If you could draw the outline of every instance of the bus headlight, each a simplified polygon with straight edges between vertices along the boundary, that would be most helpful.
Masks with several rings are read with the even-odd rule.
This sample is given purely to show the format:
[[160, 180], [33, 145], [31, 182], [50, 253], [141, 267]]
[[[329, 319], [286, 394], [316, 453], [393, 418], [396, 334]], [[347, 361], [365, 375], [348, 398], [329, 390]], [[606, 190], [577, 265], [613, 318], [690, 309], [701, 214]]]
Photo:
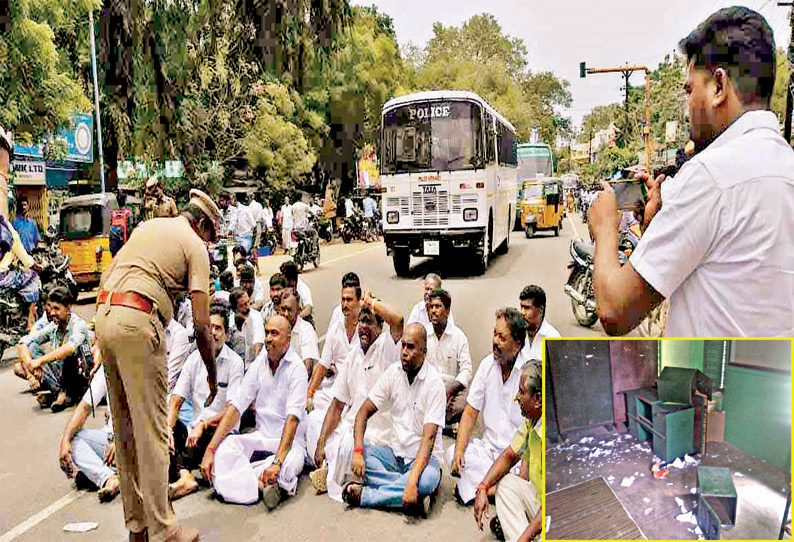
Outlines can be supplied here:
[[464, 209], [463, 216], [464, 221], [476, 221], [478, 218], [478, 210], [475, 208], [466, 208], [468, 209]]
[[387, 220], [387, 223], [391, 224], [395, 224], [399, 222], [399, 212], [397, 211], [389, 211], [386, 216]]

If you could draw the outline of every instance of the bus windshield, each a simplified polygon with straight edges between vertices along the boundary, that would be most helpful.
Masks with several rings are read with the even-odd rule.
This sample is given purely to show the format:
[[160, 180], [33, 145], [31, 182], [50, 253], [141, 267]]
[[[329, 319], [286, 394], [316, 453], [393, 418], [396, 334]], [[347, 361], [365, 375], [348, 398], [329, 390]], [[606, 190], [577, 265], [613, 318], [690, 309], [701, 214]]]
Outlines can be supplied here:
[[518, 164], [518, 180], [539, 178], [539, 176], [550, 177], [553, 175], [553, 160], [551, 150], [548, 146], [544, 145], [520, 146], [517, 148]]
[[524, 186], [523, 195], [524, 200], [527, 201], [540, 200], [543, 196], [543, 185], [537, 184]]
[[482, 125], [480, 107], [471, 102], [436, 101], [414, 103], [389, 110], [383, 117], [383, 149], [382, 174], [389, 174], [428, 171], [454, 171], [483, 167], [482, 150]]

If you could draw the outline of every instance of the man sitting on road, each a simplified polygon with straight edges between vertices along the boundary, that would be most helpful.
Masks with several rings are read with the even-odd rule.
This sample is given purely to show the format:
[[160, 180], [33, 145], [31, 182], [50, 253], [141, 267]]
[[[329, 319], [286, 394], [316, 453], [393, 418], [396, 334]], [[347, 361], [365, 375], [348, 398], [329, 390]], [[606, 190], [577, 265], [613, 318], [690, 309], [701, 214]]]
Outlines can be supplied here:
[[[20, 339], [18, 347], [22, 368], [30, 386], [36, 392], [39, 403], [43, 408], [51, 405], [53, 412], [59, 412], [79, 399], [87, 388], [87, 382], [83, 373], [90, 357], [92, 335], [86, 322], [71, 310], [73, 301], [71, 294], [67, 288], [59, 286], [52, 289], [48, 295], [50, 323], [43, 328]], [[43, 355], [43, 346], [49, 342], [50, 351]], [[33, 359], [32, 350], [42, 354]]]
[[[379, 379], [356, 415], [355, 423], [352, 471], [364, 483], [350, 482], [344, 486], [343, 498], [351, 506], [401, 508], [410, 514], [422, 510], [426, 516], [429, 509], [429, 496], [437, 490], [441, 481], [442, 439], [441, 430], [444, 426], [445, 404], [444, 383], [434, 366], [425, 362], [426, 346], [426, 329], [418, 323], [406, 326], [401, 345], [401, 364], [391, 364]], [[387, 446], [365, 446], [364, 439], [368, 419], [382, 408], [390, 408], [394, 425], [391, 443]]]
[[260, 282], [256, 276], [256, 271], [251, 264], [246, 264], [240, 268], [240, 278], [239, 285], [248, 295], [251, 308], [257, 311], [261, 310], [265, 303], [265, 291]]
[[561, 337], [560, 333], [551, 325], [545, 317], [546, 307], [546, 292], [538, 285], [527, 285], [520, 294], [520, 309], [527, 326], [527, 335], [522, 353], [525, 360], [543, 360], [543, 339]]
[[[330, 497], [341, 502], [343, 481], [350, 473], [353, 445], [353, 430], [356, 414], [378, 379], [390, 365], [395, 364], [399, 357], [399, 343], [403, 330], [403, 317], [393, 308], [365, 293], [362, 303], [363, 307], [358, 311], [357, 340], [352, 346], [340, 369], [331, 391], [332, 402], [325, 413], [318, 408], [309, 414], [307, 424], [307, 447], [308, 457], [318, 467], [310, 476], [316, 491], [320, 493], [327, 489]], [[388, 410], [382, 408], [368, 423], [365, 438], [368, 445], [390, 445], [392, 421]]]
[[229, 300], [230, 293], [234, 287], [234, 273], [230, 270], [224, 270], [219, 276], [220, 290], [215, 291], [213, 295], [213, 303], [223, 305], [226, 309], [231, 307]]
[[[513, 308], [497, 310], [493, 336], [492, 354], [482, 360], [476, 372], [470, 388], [455, 444], [446, 451], [446, 461], [451, 467], [451, 475], [460, 478], [456, 487], [456, 497], [467, 506], [474, 500], [476, 487], [492, 463], [509, 443], [522, 421], [520, 409], [514, 400], [519, 385], [521, 370], [525, 362], [522, 352], [526, 334], [526, 324], [519, 311]], [[469, 440], [480, 412], [483, 416], [484, 432], [482, 439]]]
[[309, 287], [299, 276], [298, 268], [294, 261], [289, 260], [281, 264], [280, 269], [281, 273], [286, 277], [288, 287], [292, 288], [296, 291], [301, 302], [301, 308], [300, 317], [311, 323], [313, 322], [313, 304], [312, 293]]
[[[328, 407], [332, 399], [332, 388], [335, 376], [341, 368], [348, 354], [359, 342], [357, 328], [361, 303], [361, 287], [357, 276], [353, 273], [347, 273], [343, 279], [341, 294], [341, 304], [334, 309], [325, 339], [320, 362], [314, 366], [310, 380], [307, 398], [307, 412], [317, 409], [324, 412]], [[338, 310], [342, 317], [338, 322], [335, 317]]]
[[275, 314], [277, 309], [280, 304], [282, 291], [287, 287], [287, 281], [283, 274], [279, 273], [274, 273], [269, 280], [269, 296], [270, 300], [263, 307], [261, 311], [262, 318], [265, 323]]
[[446, 390], [446, 415], [445, 419], [446, 427], [458, 423], [466, 405], [467, 389], [472, 376], [472, 361], [467, 337], [461, 329], [449, 322], [449, 317], [451, 305], [451, 295], [444, 289], [435, 289], [429, 295], [428, 311], [431, 324], [428, 328], [427, 359], [438, 371], [444, 381]]
[[[542, 490], [542, 463], [543, 445], [542, 422], [542, 375], [539, 360], [532, 360], [523, 367], [516, 401], [520, 404], [523, 421], [508, 447], [500, 454], [478, 486], [474, 506], [475, 519], [479, 528], [483, 529], [483, 518], [489, 505], [489, 492], [496, 486], [496, 515], [491, 522], [491, 529], [498, 538], [513, 541], [529, 542], [534, 539], [540, 540], [542, 525], [541, 509], [539, 496]], [[524, 464], [519, 477], [510, 472], [520, 459]]]
[[[428, 308], [429, 300], [429, 294], [433, 291], [442, 288], [442, 280], [440, 276], [434, 273], [429, 273], [425, 278], [423, 283], [424, 287], [423, 299], [415, 304], [411, 311], [406, 323], [407, 324], [418, 322], [426, 328], [431, 327]], [[454, 318], [450, 312], [449, 319], [449, 323], [454, 326]]]
[[91, 382], [90, 387], [66, 424], [59, 446], [59, 460], [61, 468], [69, 479], [75, 477], [78, 487], [82, 485], [79, 478], [86, 478], [97, 488], [100, 502], [107, 502], [115, 498], [120, 490], [120, 483], [115, 464], [115, 447], [113, 443], [114, 434], [109, 409], [106, 424], [98, 429], [89, 429], [83, 428], [90, 414], [107, 395], [107, 388], [104, 367], [100, 365]]
[[281, 301], [277, 313], [285, 317], [292, 327], [291, 334], [291, 347], [297, 354], [304, 363], [308, 374], [311, 375], [314, 367], [320, 357], [318, 343], [317, 335], [314, 329], [311, 325], [298, 315], [300, 300], [293, 289], [289, 288], [282, 292]]
[[261, 315], [258, 311], [250, 309], [248, 293], [240, 289], [234, 289], [230, 297], [230, 302], [234, 312], [230, 314], [229, 325], [242, 335], [244, 356], [242, 356], [246, 369], [250, 366], [263, 349], [265, 334], [265, 325]]
[[[260, 354], [245, 376], [240, 390], [227, 406], [222, 419], [205, 453], [201, 467], [204, 477], [212, 482], [215, 490], [227, 502], [249, 504], [257, 502], [261, 489], [264, 502], [268, 509], [274, 509], [282, 499], [282, 490], [293, 496], [297, 489], [298, 477], [304, 465], [305, 439], [298, 427], [303, 416], [308, 379], [302, 360], [290, 348], [290, 324], [284, 317], [277, 315], [269, 320], [266, 327], [266, 351]], [[251, 404], [255, 404], [256, 432], [239, 435], [228, 435], [239, 424], [240, 416]]]
[[[171, 453], [171, 463], [169, 469], [169, 495], [172, 500], [190, 494], [198, 488], [198, 484], [190, 471], [199, 467], [207, 446], [213, 435], [222, 417], [228, 401], [236, 395], [242, 383], [244, 372], [243, 360], [225, 344], [228, 321], [228, 314], [223, 308], [213, 307], [210, 312], [210, 327], [218, 388], [217, 393], [209, 406], [204, 405], [210, 393], [207, 377], [207, 371], [197, 350], [187, 360], [170, 399], [168, 416], [169, 434], [169, 446]], [[177, 417], [185, 399], [193, 405], [193, 418], [187, 426]]]

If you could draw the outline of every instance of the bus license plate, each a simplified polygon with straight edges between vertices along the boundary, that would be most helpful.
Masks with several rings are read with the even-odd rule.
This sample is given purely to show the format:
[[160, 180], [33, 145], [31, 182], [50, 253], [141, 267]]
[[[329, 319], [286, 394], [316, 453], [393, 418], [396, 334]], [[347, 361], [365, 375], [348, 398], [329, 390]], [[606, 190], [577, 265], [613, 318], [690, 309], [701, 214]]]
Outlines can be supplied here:
[[436, 256], [440, 255], [440, 242], [437, 240], [424, 240], [424, 256]]

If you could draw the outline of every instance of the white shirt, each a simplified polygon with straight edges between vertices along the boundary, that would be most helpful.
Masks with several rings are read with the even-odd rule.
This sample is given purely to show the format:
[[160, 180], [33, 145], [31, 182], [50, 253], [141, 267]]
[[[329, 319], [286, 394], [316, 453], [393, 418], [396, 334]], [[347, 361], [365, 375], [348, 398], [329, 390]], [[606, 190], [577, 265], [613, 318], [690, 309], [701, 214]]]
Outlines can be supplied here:
[[340, 321], [334, 322], [332, 316], [332, 320], [328, 327], [324, 343], [320, 360], [321, 364], [328, 368], [332, 366], [341, 366], [350, 352], [360, 344], [357, 327], [351, 338], [349, 341], [346, 329], [344, 325], [344, 318]]
[[532, 360], [543, 361], [543, 339], [547, 337], [553, 337], [551, 338], [561, 337], [560, 333], [544, 318], [539, 329], [535, 336], [534, 340], [530, 342], [528, 334], [522, 351], [523, 358], [527, 361]]
[[300, 297], [300, 301], [302, 306], [311, 305], [313, 306], [313, 301], [311, 291], [308, 285], [299, 277], [297, 280], [296, 287], [298, 293]]
[[290, 229], [293, 227], [292, 206], [288, 204], [284, 204], [281, 208], [282, 226], [284, 228]]
[[353, 201], [349, 198], [346, 198], [345, 201], [346, 217], [349, 218], [354, 215], [354, 205]]
[[[348, 405], [342, 419], [354, 427], [355, 417], [372, 389], [388, 367], [396, 363], [399, 358], [400, 348], [388, 331], [383, 331], [364, 355], [360, 342], [354, 346], [340, 367], [339, 373], [334, 382], [331, 393], [335, 398]], [[384, 408], [368, 419], [365, 441], [371, 444], [390, 445], [392, 436], [392, 420], [389, 408]]]
[[[280, 361], [275, 373], [271, 372], [267, 357], [267, 353], [264, 349], [250, 367], [236, 396], [229, 401], [241, 414], [253, 403], [255, 408], [256, 428], [267, 438], [280, 438], [287, 418], [290, 414], [301, 420], [304, 415], [308, 384], [308, 374], [302, 361], [291, 348]], [[305, 444], [305, 430], [296, 432], [294, 443]]]
[[260, 313], [262, 317], [265, 324], [266, 324], [268, 319], [272, 316], [276, 314], [276, 308], [273, 301], [268, 301], [262, 308]]
[[[103, 363], [94, 375], [90, 383], [89, 389], [85, 393], [82, 399], [82, 402], [97, 409], [102, 399], [106, 397], [107, 393], [107, 388], [104, 365]], [[102, 428], [113, 433], [112, 419], [110, 416], [110, 409], [108, 406], [108, 416], [106, 425]]]
[[301, 360], [311, 359], [318, 360], [320, 359], [317, 334], [311, 324], [299, 316], [295, 324], [292, 329], [291, 338], [291, 349], [294, 350]]
[[190, 342], [190, 336], [186, 328], [174, 319], [172, 317], [165, 331], [166, 339], [167, 368], [168, 372], [169, 392], [173, 391], [184, 364], [189, 354], [194, 350], [196, 346]]
[[258, 223], [264, 219], [263, 214], [263, 207], [259, 202], [254, 199], [252, 199], [247, 208], [255, 222]]
[[309, 213], [309, 206], [305, 203], [301, 201], [296, 201], [292, 206], [292, 212], [294, 228], [296, 230], [304, 230], [308, 229], [309, 223], [308, 219]]
[[217, 290], [213, 295], [213, 301], [216, 303], [221, 303], [228, 306], [230, 303], [230, 292], [222, 290]]
[[271, 207], [269, 206], [263, 209], [263, 217], [265, 224], [268, 229], [272, 229], [273, 225], [274, 213]]
[[510, 375], [507, 381], [503, 383], [501, 368], [494, 359], [492, 354], [482, 360], [476, 372], [467, 396], [467, 403], [480, 412], [484, 426], [483, 440], [494, 450], [503, 450], [508, 446], [523, 420], [519, 405], [515, 399], [519, 385], [521, 372], [525, 360], [520, 352], [515, 361]]
[[444, 384], [441, 377], [432, 365], [425, 362], [411, 385], [400, 362], [389, 366], [378, 380], [369, 395], [370, 399], [378, 409], [390, 406], [393, 423], [393, 435], [390, 447], [395, 455], [409, 461], [415, 459], [423, 437], [423, 425], [434, 424], [438, 426], [435, 441], [431, 454], [441, 463], [443, 454], [442, 429], [445, 423], [446, 403], [446, 394]]
[[[255, 360], [254, 350], [254, 346], [258, 344], [264, 345], [265, 335], [264, 320], [260, 312], [252, 309], [248, 314], [241, 330], [239, 330], [243, 335], [245, 346], [245, 354], [243, 358], [246, 369]], [[234, 313], [230, 313], [230, 326], [236, 326]]]
[[662, 208], [653, 220], [630, 258], [632, 265], [648, 284], [670, 301], [665, 336], [692, 337], [790, 336], [794, 335], [794, 202], [794, 151], [780, 135], [778, 118], [770, 111], [751, 111], [744, 114], [705, 149], [685, 164], [676, 176], [662, 184]]
[[237, 207], [236, 225], [235, 223], [234, 234], [237, 236], [246, 236], [251, 234], [256, 225], [256, 223], [248, 208], [242, 204], [238, 204]]
[[472, 376], [472, 362], [468, 340], [464, 332], [459, 328], [448, 323], [440, 339], [436, 335], [432, 325], [427, 327], [427, 351], [426, 358], [438, 371], [447, 386], [458, 380], [463, 386], [468, 386]]
[[344, 314], [340, 303], [334, 307], [329, 323], [326, 334], [326, 338], [335, 332], [336, 327], [340, 326], [344, 327]]
[[188, 358], [172, 393], [190, 402], [193, 407], [194, 417], [190, 424], [191, 429], [199, 422], [214, 417], [225, 409], [227, 402], [238, 393], [243, 379], [244, 371], [243, 360], [225, 344], [215, 360], [217, 382], [217, 393], [212, 403], [208, 407], [204, 406], [210, 392], [207, 380], [208, 373], [200, 354], [196, 349]]
[[227, 234], [234, 234], [235, 232], [237, 220], [237, 215], [238, 211], [235, 205], [230, 204], [226, 211], [222, 212], [223, 220], [223, 231]]
[[[425, 328], [432, 327], [424, 299], [414, 305], [405, 324], [406, 325], [413, 323], [421, 323]], [[448, 317], [448, 325], [455, 326], [454, 318], [451, 311]]]

